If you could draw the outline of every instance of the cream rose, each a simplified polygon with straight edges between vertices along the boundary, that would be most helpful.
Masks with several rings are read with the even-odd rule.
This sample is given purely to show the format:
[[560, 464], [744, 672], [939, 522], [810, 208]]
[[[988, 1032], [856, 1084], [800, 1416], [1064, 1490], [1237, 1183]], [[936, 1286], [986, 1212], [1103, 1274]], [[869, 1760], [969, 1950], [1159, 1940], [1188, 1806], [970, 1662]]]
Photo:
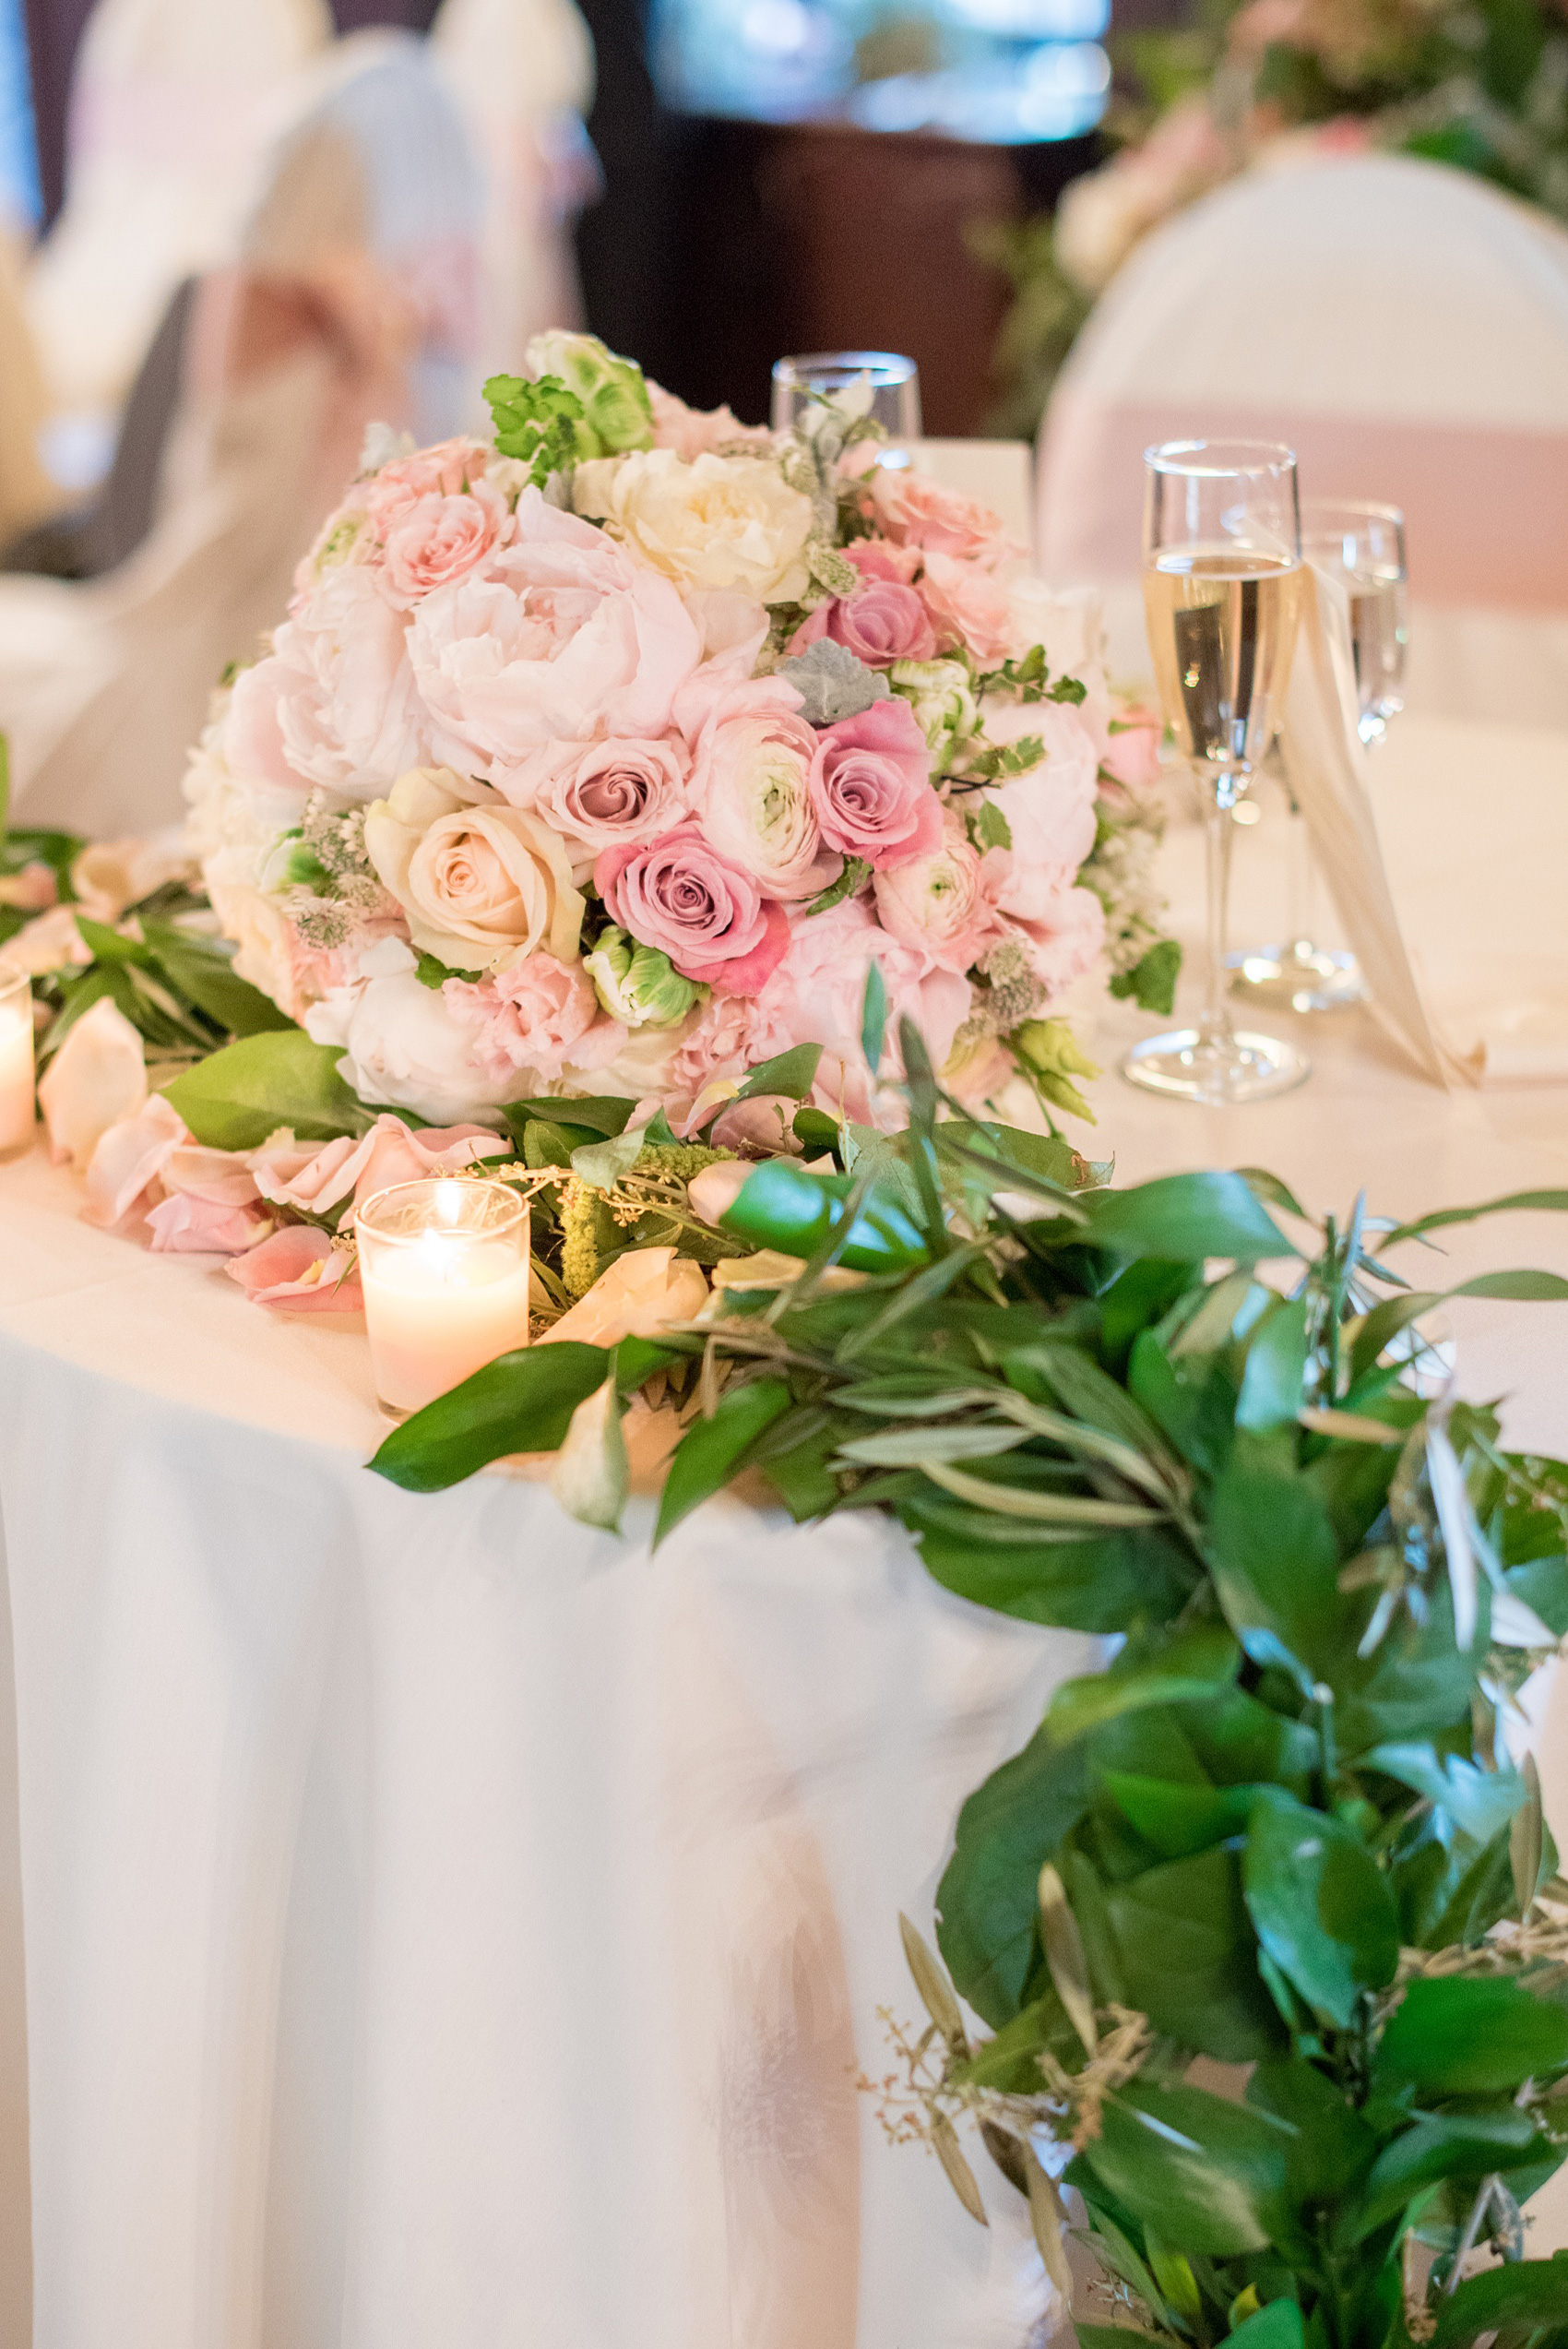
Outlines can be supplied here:
[[739, 590], [769, 604], [797, 601], [810, 582], [805, 549], [814, 523], [810, 499], [788, 486], [775, 463], [761, 458], [700, 455], [689, 465], [667, 447], [627, 455], [599, 486], [608, 527], [654, 568], [690, 589]]
[[454, 968], [493, 971], [509, 967], [541, 947], [564, 961], [576, 955], [584, 908], [562, 840], [542, 822], [445, 769], [419, 769], [401, 776], [388, 799], [373, 804], [365, 817], [365, 848], [384, 885], [404, 909], [413, 944]]

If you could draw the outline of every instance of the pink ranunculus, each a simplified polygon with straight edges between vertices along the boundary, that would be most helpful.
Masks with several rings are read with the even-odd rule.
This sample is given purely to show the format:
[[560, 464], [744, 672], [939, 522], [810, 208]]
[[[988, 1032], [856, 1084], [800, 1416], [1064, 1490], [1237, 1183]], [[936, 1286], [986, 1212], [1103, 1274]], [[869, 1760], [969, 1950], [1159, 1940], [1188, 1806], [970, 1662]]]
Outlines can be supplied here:
[[935, 630], [942, 651], [966, 648], [984, 668], [998, 665], [1008, 657], [1015, 644], [1011, 601], [1006, 584], [992, 572], [973, 563], [934, 551], [929, 551], [919, 590]]
[[117, 1225], [157, 1181], [169, 1158], [189, 1139], [184, 1121], [163, 1095], [152, 1094], [110, 1126], [99, 1137], [86, 1168], [87, 1198], [82, 1212], [85, 1221], [107, 1229]]
[[1000, 909], [1024, 919], [1050, 919], [1056, 901], [1075, 884], [1078, 870], [1094, 847], [1097, 828], [1098, 761], [1095, 740], [1077, 709], [1044, 702], [1008, 709], [988, 722], [989, 738], [1005, 742], [1033, 734], [1044, 743], [1041, 763], [990, 790], [987, 794], [1004, 817], [1011, 835], [1011, 848], [992, 850], [986, 858], [988, 885]]
[[923, 661], [933, 657], [937, 649], [935, 633], [922, 599], [913, 588], [888, 580], [873, 578], [852, 596], [834, 599], [828, 608], [827, 634], [866, 665], [882, 669], [899, 660]]
[[917, 546], [900, 546], [886, 539], [873, 537], [851, 542], [839, 550], [867, 581], [880, 579], [908, 586], [913, 583], [921, 566], [921, 550]]
[[433, 590], [416, 608], [408, 643], [420, 691], [439, 733], [442, 759], [462, 771], [503, 778], [550, 740], [588, 742], [607, 734], [654, 738], [669, 730], [674, 696], [699, 664], [699, 634], [673, 582], [634, 560], [602, 531], [550, 505], [530, 486], [518, 501], [516, 542], [496, 555], [485, 572]]
[[315, 1225], [287, 1224], [244, 1254], [231, 1258], [222, 1269], [244, 1288], [252, 1301], [287, 1310], [324, 1314], [355, 1314], [363, 1310], [363, 1298], [357, 1265], [345, 1248], [335, 1247], [331, 1235]]
[[801, 697], [783, 678], [766, 677], [734, 686], [713, 701], [696, 743], [689, 795], [702, 830], [717, 850], [754, 876], [767, 895], [787, 900], [814, 892], [827, 883], [834, 867], [823, 864], [821, 841], [809, 785], [818, 743], [814, 729], [799, 715]]
[[1148, 791], [1158, 786], [1161, 776], [1160, 749], [1163, 737], [1163, 721], [1158, 712], [1131, 705], [1114, 709], [1109, 745], [1102, 754], [1102, 763], [1115, 781], [1132, 791]]
[[414, 507], [430, 495], [451, 496], [468, 494], [474, 483], [482, 483], [493, 452], [483, 445], [467, 436], [459, 436], [387, 463], [365, 487], [364, 497], [373, 529], [381, 539], [387, 540]]
[[878, 466], [870, 484], [873, 508], [889, 538], [899, 545], [920, 547], [927, 554], [988, 565], [1022, 556], [1026, 550], [1007, 537], [1000, 518], [992, 509], [909, 469]]
[[[688, 757], [678, 735], [654, 739], [615, 737], [583, 748], [576, 744], [554, 745], [540, 757], [546, 773], [524, 805], [565, 838], [576, 878], [604, 848], [652, 839], [680, 824], [688, 811]], [[504, 785], [509, 797], [518, 797], [516, 788]]]
[[272, 1220], [250, 1208], [229, 1205], [176, 1189], [148, 1210], [147, 1217], [153, 1252], [210, 1253], [234, 1257], [253, 1247], [272, 1230]]
[[650, 844], [605, 850], [595, 866], [595, 885], [613, 920], [641, 943], [663, 951], [682, 975], [733, 994], [754, 995], [785, 951], [790, 933], [782, 908], [764, 897], [756, 878], [719, 853], [694, 822], [686, 822]]
[[386, 540], [385, 562], [375, 574], [377, 585], [389, 604], [410, 608], [431, 591], [468, 576], [510, 541], [516, 527], [511, 510], [494, 490], [480, 480], [469, 493], [453, 495], [430, 495], [416, 501], [393, 526]]
[[877, 910], [884, 927], [903, 944], [924, 950], [941, 967], [957, 973], [967, 972], [980, 960], [997, 932], [996, 905], [988, 889], [980, 858], [966, 838], [956, 816], [946, 819], [944, 837], [935, 851], [875, 876], [874, 889]]
[[278, 687], [277, 719], [288, 764], [295, 775], [355, 800], [384, 794], [401, 773], [430, 762], [430, 722], [406, 655], [403, 617], [387, 604], [368, 567], [330, 569], [274, 636], [277, 664], [267, 663], [267, 687]]
[[930, 782], [930, 752], [916, 717], [907, 701], [895, 697], [877, 700], [860, 715], [833, 723], [818, 733], [811, 781], [812, 797], [823, 842], [844, 857], [864, 859], [876, 870], [932, 852], [942, 841], [943, 806]]
[[1058, 995], [1092, 968], [1104, 945], [1105, 913], [1099, 898], [1087, 888], [1074, 888], [1058, 898], [1043, 919], [1020, 922], [1017, 926], [1025, 938], [1031, 966], [1052, 997]]
[[351, 1196], [357, 1204], [381, 1188], [442, 1173], [457, 1172], [485, 1157], [508, 1154], [510, 1146], [485, 1127], [471, 1124], [416, 1130], [387, 1112], [360, 1139], [339, 1138], [322, 1144], [300, 1163], [301, 1144], [291, 1134], [276, 1137], [249, 1159], [260, 1197], [312, 1214], [327, 1214]]
[[445, 982], [444, 994], [463, 1014], [474, 1020], [473, 1053], [488, 1076], [499, 1081], [515, 1070], [530, 1069], [542, 1086], [558, 1083], [568, 1066], [578, 1071], [599, 1067], [612, 1060], [628, 1040], [624, 1025], [601, 1017], [595, 989], [580, 963], [569, 965], [540, 950], [480, 985], [452, 979]]
[[873, 1083], [861, 1049], [861, 1030], [867, 973], [873, 959], [880, 968], [887, 1004], [884, 1075], [897, 1077], [903, 1068], [897, 1043], [899, 1021], [908, 1016], [923, 1036], [935, 1066], [941, 1067], [971, 1005], [968, 981], [940, 965], [926, 948], [901, 942], [878, 924], [865, 899], [851, 899], [818, 915], [798, 912], [791, 918], [790, 948], [753, 1008], [742, 1067], [808, 1040], [826, 1047], [814, 1089], [814, 1101], [827, 1111], [863, 1122], [902, 1115], [895, 1103], [873, 1104]]
[[773, 438], [766, 427], [748, 427], [740, 423], [727, 404], [712, 411], [696, 410], [650, 379], [647, 385], [653, 418], [653, 447], [673, 449], [683, 461], [692, 462], [698, 456], [738, 442], [754, 447], [766, 447]]

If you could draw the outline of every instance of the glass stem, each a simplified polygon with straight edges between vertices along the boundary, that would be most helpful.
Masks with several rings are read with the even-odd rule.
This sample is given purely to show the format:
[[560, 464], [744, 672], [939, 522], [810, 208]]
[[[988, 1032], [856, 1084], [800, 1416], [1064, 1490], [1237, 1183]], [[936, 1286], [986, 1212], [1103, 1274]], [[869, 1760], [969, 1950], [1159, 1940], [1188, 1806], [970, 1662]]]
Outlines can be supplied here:
[[1205, 1006], [1198, 1023], [1200, 1043], [1228, 1051], [1232, 1043], [1233, 1031], [1228, 1002], [1229, 894], [1233, 831], [1232, 810], [1240, 794], [1238, 777], [1224, 771], [1211, 777], [1206, 791], [1206, 966], [1205, 975]]
[[1313, 863], [1310, 838], [1304, 818], [1293, 801], [1290, 805], [1290, 836], [1288, 879], [1288, 951], [1298, 960], [1304, 960], [1316, 951], [1313, 941]]

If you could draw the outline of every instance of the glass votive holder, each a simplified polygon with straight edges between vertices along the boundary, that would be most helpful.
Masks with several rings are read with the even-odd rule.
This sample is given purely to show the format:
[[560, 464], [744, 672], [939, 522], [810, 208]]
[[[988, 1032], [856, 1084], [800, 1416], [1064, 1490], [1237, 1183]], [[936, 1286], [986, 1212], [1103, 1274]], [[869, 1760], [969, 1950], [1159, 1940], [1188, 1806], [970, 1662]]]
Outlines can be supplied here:
[[771, 423], [775, 431], [790, 431], [813, 405], [849, 392], [869, 393], [869, 411], [887, 434], [889, 447], [885, 454], [908, 463], [908, 444], [921, 437], [921, 419], [918, 366], [911, 358], [893, 352], [858, 350], [813, 353], [781, 358], [772, 370]]
[[355, 1213], [359, 1263], [377, 1401], [395, 1419], [420, 1409], [500, 1355], [529, 1341], [529, 1212], [526, 1199], [496, 1181], [452, 1174], [400, 1184], [374, 1194]]
[[12, 973], [0, 963], [0, 1159], [18, 1154], [31, 1147], [35, 1131], [34, 1028], [30, 975], [25, 972]]

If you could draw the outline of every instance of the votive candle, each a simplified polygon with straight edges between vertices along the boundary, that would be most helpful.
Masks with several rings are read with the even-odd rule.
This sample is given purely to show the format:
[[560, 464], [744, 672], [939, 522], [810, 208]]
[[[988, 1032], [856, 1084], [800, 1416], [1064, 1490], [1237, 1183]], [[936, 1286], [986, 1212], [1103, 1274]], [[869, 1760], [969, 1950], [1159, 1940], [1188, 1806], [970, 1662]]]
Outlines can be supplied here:
[[8, 974], [0, 965], [0, 1156], [9, 1156], [31, 1146], [35, 1128], [34, 1033], [30, 976], [25, 972]]
[[383, 1409], [397, 1418], [422, 1408], [499, 1355], [529, 1342], [529, 1219], [527, 1202], [506, 1186], [481, 1178], [447, 1174], [398, 1185], [374, 1195], [355, 1214], [360, 1270], [377, 1398]]

